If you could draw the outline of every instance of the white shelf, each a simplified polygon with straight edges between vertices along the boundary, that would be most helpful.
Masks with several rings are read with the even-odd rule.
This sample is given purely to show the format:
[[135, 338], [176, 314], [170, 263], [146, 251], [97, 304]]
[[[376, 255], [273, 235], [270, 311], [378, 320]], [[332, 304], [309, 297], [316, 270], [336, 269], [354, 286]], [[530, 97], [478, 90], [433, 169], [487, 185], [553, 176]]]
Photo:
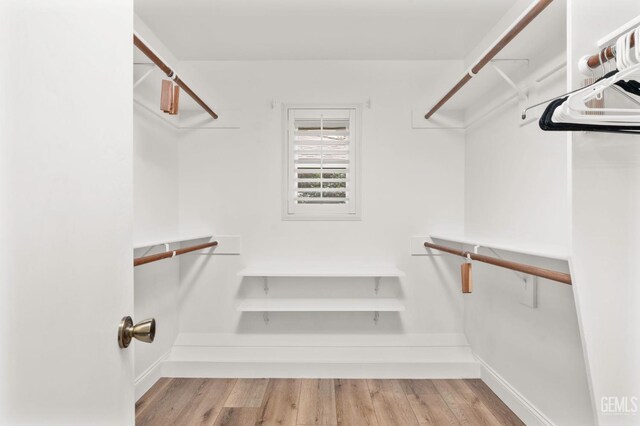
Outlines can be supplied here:
[[329, 265], [315, 266], [305, 266], [283, 267], [279, 268], [273, 267], [249, 267], [238, 272], [238, 276], [245, 277], [325, 277], [330, 278], [345, 277], [349, 278], [368, 277], [376, 278], [395, 277], [397, 278], [405, 276], [403, 272], [392, 266], [386, 267], [374, 266], [355, 266], [333, 267]]
[[167, 239], [155, 241], [139, 242], [134, 244], [133, 248], [137, 249], [155, 246], [159, 245], [175, 243], [195, 240], [206, 239], [210, 239], [214, 237], [210, 234], [206, 235], [196, 235], [181, 237], [171, 237]]
[[598, 48], [603, 48], [612, 44], [615, 44], [616, 40], [622, 35], [630, 31], [634, 28], [640, 25], [640, 15], [631, 20], [610, 33], [605, 36], [598, 41]]
[[249, 298], [244, 300], [238, 305], [237, 310], [243, 312], [397, 312], [404, 311], [405, 307], [400, 300], [392, 298], [292, 298]]
[[569, 252], [561, 247], [553, 246], [534, 246], [536, 245], [527, 246], [505, 243], [503, 242], [489, 241], [462, 236], [436, 235], [429, 236], [434, 240], [443, 240], [471, 246], [477, 246], [516, 253], [552, 259], [565, 260], [569, 260]]

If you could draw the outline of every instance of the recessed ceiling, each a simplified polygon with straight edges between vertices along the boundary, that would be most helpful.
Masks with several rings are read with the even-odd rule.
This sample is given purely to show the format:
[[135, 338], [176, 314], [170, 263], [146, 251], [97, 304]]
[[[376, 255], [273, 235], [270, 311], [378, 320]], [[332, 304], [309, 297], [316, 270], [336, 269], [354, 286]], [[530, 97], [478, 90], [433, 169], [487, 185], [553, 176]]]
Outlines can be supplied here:
[[156, 34], [180, 60], [355, 60], [420, 59], [462, 59], [517, 1], [514, 0], [256, 0], [135, 0], [135, 12]]

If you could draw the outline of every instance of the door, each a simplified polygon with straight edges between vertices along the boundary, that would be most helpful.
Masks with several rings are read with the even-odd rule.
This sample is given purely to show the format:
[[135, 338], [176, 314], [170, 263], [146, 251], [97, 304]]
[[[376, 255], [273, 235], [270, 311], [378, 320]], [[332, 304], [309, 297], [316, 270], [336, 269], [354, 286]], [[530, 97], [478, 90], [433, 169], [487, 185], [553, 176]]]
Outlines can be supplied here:
[[132, 228], [132, 4], [131, 0], [0, 0], [0, 424], [123, 425], [134, 423], [133, 350], [118, 348], [117, 330], [120, 319], [133, 311]]

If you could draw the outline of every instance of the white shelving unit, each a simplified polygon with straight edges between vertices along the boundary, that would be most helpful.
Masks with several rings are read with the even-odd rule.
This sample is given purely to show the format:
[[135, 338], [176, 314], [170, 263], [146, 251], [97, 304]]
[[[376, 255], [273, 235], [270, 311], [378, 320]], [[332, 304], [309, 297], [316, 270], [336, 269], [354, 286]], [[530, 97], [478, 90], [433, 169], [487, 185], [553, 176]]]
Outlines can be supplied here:
[[237, 310], [243, 312], [399, 312], [404, 311], [405, 307], [399, 299], [389, 298], [249, 298], [244, 300], [238, 305]]
[[136, 249], [151, 247], [161, 245], [167, 244], [178, 243], [189, 241], [205, 239], [210, 240], [214, 237], [212, 236], [214, 235], [209, 234], [205, 235], [196, 235], [180, 236], [176, 236], [170, 237], [166, 239], [154, 241], [149, 241], [135, 242], [133, 248]]
[[[370, 312], [374, 313], [374, 322], [378, 322], [380, 312], [399, 312], [404, 311], [405, 307], [401, 300], [396, 298], [380, 298], [374, 297], [352, 298], [276, 298], [265, 297], [261, 298], [246, 298], [239, 303], [237, 310], [241, 312], [263, 312], [265, 324], [269, 322], [268, 313], [273, 312]], [[237, 274], [241, 277], [258, 277], [263, 279], [265, 296], [269, 293], [269, 278], [373, 278], [375, 283], [374, 294], [378, 295], [381, 278], [394, 278], [398, 279], [406, 275], [393, 265], [359, 264], [350, 264], [338, 265], [327, 262], [316, 264], [297, 263], [291, 266], [291, 262], [285, 265], [254, 265], [246, 268]]]
[[527, 246], [512, 244], [496, 241], [489, 241], [463, 236], [456, 236], [435, 234], [430, 236], [432, 240], [438, 240], [447, 241], [470, 246], [476, 246], [511, 252], [552, 259], [567, 261], [569, 258], [569, 252], [560, 247], [550, 246], [537, 246], [533, 245]]

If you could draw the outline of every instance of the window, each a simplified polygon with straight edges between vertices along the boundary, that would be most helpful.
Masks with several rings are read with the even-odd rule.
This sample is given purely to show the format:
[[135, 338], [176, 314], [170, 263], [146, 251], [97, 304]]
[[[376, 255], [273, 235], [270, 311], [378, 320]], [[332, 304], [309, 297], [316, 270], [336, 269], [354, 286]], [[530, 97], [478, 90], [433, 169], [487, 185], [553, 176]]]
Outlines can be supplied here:
[[286, 107], [286, 159], [285, 198], [283, 202], [283, 219], [322, 220], [359, 220], [358, 177], [358, 129], [357, 125], [358, 107], [324, 108], [304, 108]]

